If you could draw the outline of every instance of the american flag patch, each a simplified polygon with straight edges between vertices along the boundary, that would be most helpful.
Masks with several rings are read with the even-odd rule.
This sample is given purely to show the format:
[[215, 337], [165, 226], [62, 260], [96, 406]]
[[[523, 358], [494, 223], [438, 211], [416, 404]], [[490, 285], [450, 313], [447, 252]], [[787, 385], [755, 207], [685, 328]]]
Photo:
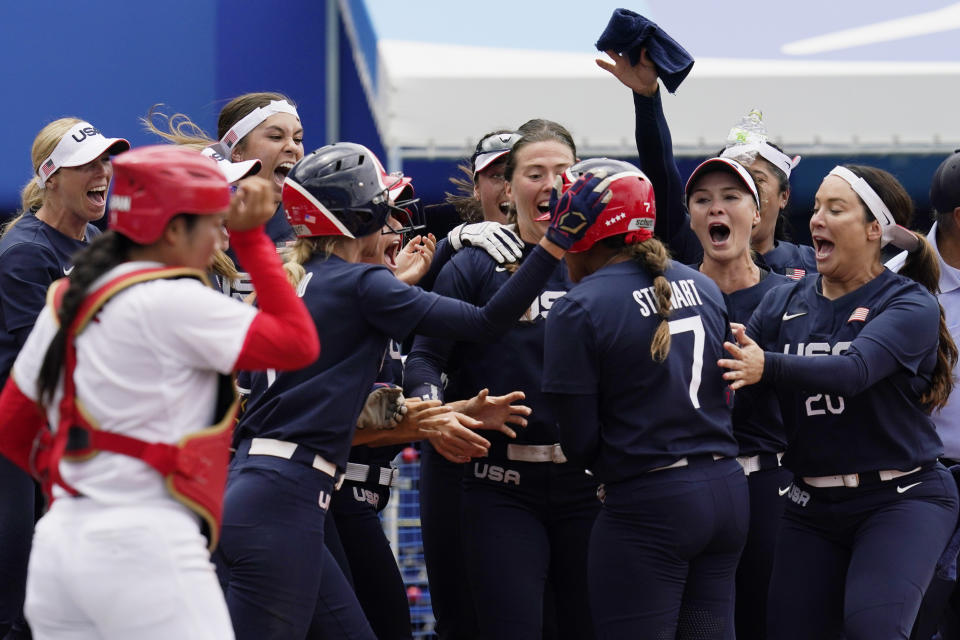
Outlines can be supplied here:
[[48, 159], [41, 167], [41, 171], [45, 179], [49, 177], [55, 170], [55, 166], [52, 159]]
[[797, 268], [787, 268], [784, 275], [790, 279], [799, 280], [803, 278], [806, 273], [805, 269]]
[[311, 223], [311, 224], [316, 222], [316, 217], [312, 215], [308, 214], [304, 214], [304, 219], [307, 223]]
[[230, 130], [224, 138], [223, 142], [229, 150], [237, 142], [237, 138], [238, 138], [237, 134], [234, 130]]
[[855, 321], [865, 322], [868, 314], [869, 313], [869, 309], [865, 307], [859, 307], [855, 309], [848, 319], [847, 323]]

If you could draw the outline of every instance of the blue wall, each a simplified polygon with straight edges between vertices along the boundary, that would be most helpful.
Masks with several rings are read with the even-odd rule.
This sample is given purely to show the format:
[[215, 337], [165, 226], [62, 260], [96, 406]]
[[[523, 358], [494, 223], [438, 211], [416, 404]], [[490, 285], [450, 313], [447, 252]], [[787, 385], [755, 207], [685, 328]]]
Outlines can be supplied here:
[[[325, 143], [325, 66], [326, 2], [321, 0], [166, 0], [157, 3], [132, 0], [50, 0], [46, 2], [5, 3], [0, 24], [0, 40], [4, 49], [0, 69], [6, 90], [0, 111], [5, 143], [0, 148], [0, 212], [12, 212], [19, 205], [19, 190], [31, 177], [30, 147], [37, 132], [52, 119], [71, 115], [87, 119], [109, 136], [126, 137], [134, 146], [158, 142], [137, 122], [155, 102], [165, 103], [168, 113], [184, 112], [214, 136], [218, 111], [231, 98], [245, 92], [270, 90], [284, 92], [296, 101], [305, 127], [305, 146], [309, 151]], [[341, 112], [347, 120], [343, 130], [379, 146], [364, 94], [360, 91], [351, 58], [342, 62], [341, 80], [344, 84]], [[350, 47], [343, 42], [340, 49], [349, 55]]]

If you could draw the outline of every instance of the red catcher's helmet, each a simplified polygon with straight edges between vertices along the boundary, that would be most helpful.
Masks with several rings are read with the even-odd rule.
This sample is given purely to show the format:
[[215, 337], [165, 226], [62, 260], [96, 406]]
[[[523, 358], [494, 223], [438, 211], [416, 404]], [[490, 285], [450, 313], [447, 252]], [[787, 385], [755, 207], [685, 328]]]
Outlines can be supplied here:
[[230, 204], [230, 192], [228, 183], [214, 160], [204, 156], [198, 151], [170, 145], [155, 145], [138, 148], [118, 155], [112, 162], [114, 171], [112, 195], [109, 200], [109, 228], [140, 244], [151, 244], [159, 239], [168, 222], [179, 213], [209, 215], [226, 211]]
[[[639, 243], [653, 236], [656, 214], [655, 196], [651, 182], [637, 167], [624, 161], [606, 158], [594, 158], [579, 162], [568, 168], [563, 177], [563, 191], [584, 174], [603, 170], [607, 174], [598, 189], [609, 188], [613, 195], [602, 212], [583, 237], [569, 249], [570, 254], [587, 251], [598, 241], [608, 237], [626, 234], [625, 244]], [[548, 215], [537, 219], [550, 219]]]

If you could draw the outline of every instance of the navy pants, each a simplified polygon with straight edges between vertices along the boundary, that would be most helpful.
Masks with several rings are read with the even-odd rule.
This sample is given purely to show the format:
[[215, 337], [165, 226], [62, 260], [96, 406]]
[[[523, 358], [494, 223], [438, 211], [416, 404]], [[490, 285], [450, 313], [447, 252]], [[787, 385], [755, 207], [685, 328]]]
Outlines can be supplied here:
[[746, 541], [736, 573], [735, 626], [737, 640], [764, 640], [766, 636], [766, 608], [777, 535], [787, 499], [784, 494], [792, 482], [793, 474], [782, 466], [776, 468], [754, 472], [747, 476], [750, 506], [750, 522]]
[[4, 457], [0, 456], [0, 638], [21, 639], [31, 638], [22, 610], [24, 602], [28, 563], [38, 503], [37, 496], [37, 485], [29, 475]]
[[796, 479], [790, 493], [778, 539], [768, 605], [768, 637], [773, 640], [843, 637], [847, 640], [908, 638], [925, 590], [931, 580], [936, 563], [955, 528], [958, 514], [958, 489], [948, 471], [939, 464], [932, 469], [889, 481], [853, 488], [813, 488]]
[[476, 615], [464, 561], [460, 519], [461, 503], [461, 489], [464, 465], [449, 462], [433, 449], [429, 442], [424, 441], [421, 446], [421, 459], [419, 487], [421, 530], [425, 563], [429, 585], [432, 607], [436, 621], [436, 632], [440, 640], [473, 640], [478, 637]]
[[600, 505], [596, 497], [596, 481], [572, 464], [535, 463], [511, 461], [494, 457], [468, 463], [465, 470], [462, 500], [463, 543], [481, 639], [541, 640], [543, 634], [543, 601], [548, 574], [552, 579], [559, 637], [581, 640], [593, 638], [593, 626], [588, 607], [586, 583], [587, 551], [591, 529]]
[[374, 483], [359, 483], [347, 481], [333, 496], [326, 524], [326, 543], [350, 581], [363, 610], [378, 640], [407, 640], [412, 638], [411, 616], [402, 577], [378, 515], [386, 505], [390, 494], [389, 488]]
[[349, 583], [324, 543], [324, 521], [333, 491], [333, 478], [302, 463], [269, 456], [246, 456], [248, 442], [241, 444], [231, 465], [225, 497], [221, 539], [215, 556], [237, 640], [295, 640], [328, 638], [376, 640]]
[[690, 466], [648, 473], [627, 481], [607, 485], [605, 501], [590, 538], [589, 573], [590, 603], [599, 639], [650, 638], [705, 640], [734, 638], [733, 607], [735, 572], [746, 538], [749, 519], [749, 503], [746, 477], [735, 459], [712, 460], [692, 460]]

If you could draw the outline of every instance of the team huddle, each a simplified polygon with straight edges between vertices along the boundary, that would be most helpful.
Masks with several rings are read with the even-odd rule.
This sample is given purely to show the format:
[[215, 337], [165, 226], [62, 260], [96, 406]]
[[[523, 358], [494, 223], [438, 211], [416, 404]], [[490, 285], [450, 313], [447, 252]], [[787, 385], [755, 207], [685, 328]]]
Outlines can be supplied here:
[[[412, 178], [387, 171], [370, 148], [344, 141], [304, 153], [302, 124], [293, 99], [277, 93], [245, 93], [222, 108], [215, 140], [181, 114], [168, 118], [152, 108], [143, 123], [166, 143], [136, 148], [77, 118], [56, 119], [37, 134], [20, 214], [0, 237], [0, 587], [0, 637], [50, 639], [411, 639], [411, 621], [403, 580], [379, 519], [397, 475], [391, 462], [406, 443], [419, 442], [422, 539], [437, 633], [442, 639], [637, 638], [720, 639], [931, 638], [941, 625], [956, 574], [958, 494], [938, 428], [950, 409], [958, 352], [948, 328], [958, 325], [937, 301], [949, 272], [944, 241], [910, 232], [913, 203], [894, 175], [872, 167], [841, 164], [822, 179], [809, 221], [813, 247], [789, 243], [780, 220], [798, 161], [770, 142], [757, 113], [683, 182], [674, 160], [654, 53], [645, 49], [634, 59], [613, 51], [599, 64], [633, 92], [638, 163], [605, 158], [580, 159], [571, 133], [554, 121], [538, 119], [481, 136], [452, 199], [465, 221], [439, 242], [427, 232]], [[960, 154], [938, 169], [932, 194], [942, 229], [960, 225]], [[904, 252], [886, 267], [881, 256], [887, 244]], [[106, 232], [91, 224], [107, 215]]]

